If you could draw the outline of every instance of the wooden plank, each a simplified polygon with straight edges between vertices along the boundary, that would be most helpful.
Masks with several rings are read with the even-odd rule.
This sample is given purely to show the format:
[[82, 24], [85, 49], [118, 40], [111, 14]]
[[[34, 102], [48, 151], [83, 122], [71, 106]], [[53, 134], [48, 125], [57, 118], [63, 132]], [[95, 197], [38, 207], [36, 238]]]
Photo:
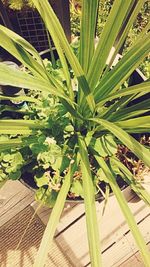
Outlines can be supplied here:
[[[59, 236], [68, 226], [69, 228], [71, 224], [77, 220], [82, 216], [84, 215], [84, 206], [82, 203], [80, 211], [78, 205], [71, 203], [66, 203], [64, 209], [63, 213], [60, 220], [59, 224], [56, 231], [56, 235], [55, 236]], [[57, 238], [55, 237], [54, 242], [55, 246], [57, 246], [57, 248], [61, 250], [61, 252], [65, 255], [65, 259], [69, 261], [71, 265], [69, 266], [73, 267], [77, 267], [75, 266], [81, 267], [83, 267], [82, 266], [78, 260], [76, 258], [76, 254], [75, 256], [72, 252], [73, 257], [70, 257], [68, 258], [64, 251], [62, 244], [61, 245], [58, 241], [57, 243]], [[37, 215], [43, 223], [44, 224], [46, 225], [50, 215], [51, 211], [52, 210], [46, 207], [42, 207], [37, 213]], [[38, 203], [34, 201], [31, 205], [31, 208], [35, 211], [39, 204]], [[52, 255], [50, 251], [50, 255], [53, 259], [53, 253]], [[55, 253], [54, 256], [56, 253], [55, 251]], [[77, 266], [76, 264], [77, 261]], [[80, 217], [78, 217], [79, 215]], [[66, 264], [65, 266], [67, 266]], [[65, 240], [64, 241], [65, 243]]]
[[[117, 241], [114, 245], [105, 251], [102, 256], [103, 260], [103, 266], [112, 267], [112, 266], [115, 267], [122, 266], [122, 264], [123, 262], [128, 260], [131, 256], [135, 254], [138, 250], [131, 232], [130, 232], [125, 235], [123, 235], [121, 239]], [[150, 216], [148, 216], [139, 224], [139, 228], [142, 233], [146, 243], [148, 243], [150, 240]], [[140, 256], [139, 257], [140, 262], [141, 264], [142, 260]], [[142, 262], [143, 266], [145, 265]]]
[[[115, 199], [113, 195], [109, 200], [109, 202], [106, 208], [104, 216], [102, 217], [103, 203], [96, 203], [99, 225], [101, 230], [102, 248], [104, 256], [104, 261], [107, 261], [109, 256], [114, 261], [108, 260], [114, 264], [118, 265], [110, 265], [116, 267], [124, 261], [134, 253], [136, 253], [137, 249], [133, 244], [133, 238], [130, 237], [131, 233], [128, 233], [128, 227], [118, 207], [117, 201]], [[88, 264], [90, 260], [88, 250], [88, 246], [86, 234], [86, 228], [84, 212], [84, 204], [66, 204], [59, 224], [57, 230], [55, 241], [55, 251], [61, 251], [69, 261], [71, 266], [77, 266], [82, 267]], [[32, 192], [18, 181], [8, 181], [0, 191], [0, 209], [1, 215], [0, 226], [4, 225], [9, 220], [26, 207], [33, 201], [33, 192]], [[142, 231], [148, 243], [150, 240], [149, 226], [150, 224], [149, 208], [133, 194], [129, 188], [124, 190], [124, 194], [135, 217], [140, 226]], [[46, 224], [50, 213], [50, 209], [43, 208], [38, 215], [41, 219], [44, 218], [43, 223]], [[34, 202], [32, 206], [35, 210], [37, 204]], [[53, 253], [50, 253], [50, 258], [51, 256], [53, 261]], [[105, 266], [107, 266], [105, 262]]]
[[[64, 231], [65, 229], [66, 228], [75, 221], [79, 220], [85, 214], [84, 203], [79, 203], [77, 204], [73, 203], [69, 202], [71, 203], [66, 203], [64, 209], [63, 213], [61, 217], [60, 222], [57, 228], [57, 231], [58, 233]], [[42, 207], [37, 213], [37, 214], [43, 223], [46, 225], [48, 221], [51, 211], [52, 210], [46, 207]], [[135, 195], [131, 194], [131, 189], [130, 191], [129, 187], [124, 190], [124, 194], [127, 200], [127, 201], [131, 201], [133, 198], [136, 199], [135, 197], [136, 197]], [[31, 206], [34, 210], [35, 211], [39, 205], [38, 202], [34, 201], [31, 205]], [[138, 202], [138, 197], [137, 200]], [[98, 201], [97, 204], [98, 206]]]
[[[103, 203], [97, 204], [97, 212], [100, 231], [100, 237], [102, 241], [102, 249], [103, 251], [116, 242], [121, 238], [121, 236], [129, 230], [125, 220], [118, 206], [118, 204], [115, 198], [111, 197], [107, 206], [104, 216], [102, 218]], [[86, 232], [86, 228], [85, 217], [82, 217], [80, 220], [73, 224], [68, 228], [60, 235], [56, 239], [57, 243], [62, 247], [64, 252], [69, 259], [76, 258], [76, 265], [81, 264], [81, 266], [85, 266], [90, 261], [89, 256], [88, 249], [88, 245]], [[129, 191], [126, 191], [126, 195], [128, 199], [133, 201], [128, 203], [133, 213], [137, 222], [143, 219], [149, 212], [149, 208], [142, 202], [144, 201], [133, 202], [138, 200], [135, 196], [133, 199], [133, 195], [129, 197]]]
[[[63, 247], [65, 255], [66, 255], [71, 258], [72, 258], [74, 254], [76, 258], [76, 267], [80, 262], [81, 266], [83, 266], [87, 265], [90, 260], [89, 258], [88, 251], [88, 246], [85, 250], [85, 239], [87, 244], [87, 242], [85, 234], [83, 235], [83, 239], [80, 235], [80, 239], [76, 238], [76, 243], [70, 244], [71, 243], [67, 241], [69, 240], [65, 238], [65, 233], [63, 236], [64, 240], [62, 242], [62, 237], [61, 237], [58, 242], [57, 238], [56, 241]], [[114, 241], [111, 245], [107, 247], [107, 252], [109, 253], [104, 253], [104, 257], [103, 255], [104, 261], [104, 265], [102, 266], [106, 266], [109, 267], [108, 262], [113, 263], [115, 263], [112, 261], [120, 259], [120, 261], [125, 259], [125, 255], [128, 259], [129, 255], [130, 257], [129, 252], [133, 255], [133, 251], [129, 249], [130, 247], [130, 242], [133, 243], [133, 237], [132, 240], [125, 241], [125, 237], [120, 235], [118, 236], [121, 236], [117, 239], [114, 239]], [[147, 235], [147, 231], [149, 228], [150, 222], [150, 218], [148, 218], [148, 222], [144, 229], [145, 229]], [[70, 239], [74, 238], [74, 236], [79, 236], [78, 232], [76, 232], [72, 231], [72, 234]], [[80, 232], [81, 235], [81, 233], [80, 229], [76, 230]], [[108, 256], [110, 252], [109, 260], [108, 261]], [[109, 265], [112, 266], [118, 266], [117, 264], [115, 265]], [[144, 231], [142, 228], [142, 232], [144, 235]], [[103, 242], [102, 244], [102, 250], [103, 248]], [[116, 232], [116, 237], [117, 235], [117, 230]], [[145, 237], [147, 237], [146, 234]], [[103, 237], [103, 232], [102, 235]], [[78, 254], [78, 259], [77, 257]]]
[[[34, 192], [33, 192], [18, 181], [12, 181], [10, 180], [1, 188], [0, 193], [0, 242], [3, 242], [3, 253], [0, 255], [4, 255], [4, 241], [6, 241], [5, 245], [9, 246], [9, 250], [7, 253], [7, 263], [10, 267], [12, 262], [15, 262], [15, 266], [20, 266], [20, 260], [22, 266], [32, 266], [31, 261], [32, 257], [32, 263], [37, 251], [37, 245], [36, 247], [35, 242], [39, 243], [41, 238], [42, 232], [42, 228], [44, 232], [43, 223], [41, 227], [38, 221], [37, 223], [34, 218], [27, 232], [28, 234], [24, 237], [22, 241], [24, 245], [24, 255], [23, 262], [20, 258], [20, 254], [22, 253], [19, 248], [14, 254], [15, 247], [19, 241], [27, 225], [30, 220], [33, 213], [33, 208], [32, 211], [29, 211], [31, 208], [30, 204], [34, 201]], [[46, 262], [46, 266], [62, 266], [71, 267], [73, 266], [68, 260], [63, 253], [62, 248], [55, 242], [53, 242], [52, 246], [49, 247], [49, 252], [48, 257]], [[39, 231], [37, 236], [36, 234], [37, 226], [40, 228], [40, 234]], [[5, 264], [5, 260], [2, 256], [0, 262]], [[8, 238], [5, 237], [5, 232], [8, 233]], [[30, 259], [28, 262], [28, 254], [30, 254]], [[35, 225], [37, 225], [35, 231]], [[33, 243], [31, 241], [33, 238]]]
[[[85, 214], [84, 203], [80, 204], [78, 204], [66, 203], [65, 206], [60, 222], [57, 229], [59, 233], [60, 232], [61, 232], [71, 224], [75, 221], [79, 220]], [[42, 220], [45, 225], [47, 224], [51, 209], [50, 209], [46, 207], [42, 207], [38, 212], [37, 214], [41, 220]], [[126, 200], [135, 203], [133, 202], [139, 201], [135, 194], [131, 193], [131, 192], [130, 188], [126, 188], [124, 191], [124, 193]], [[31, 204], [31, 206], [35, 211], [38, 206], [38, 203], [35, 201]], [[97, 210], [98, 214], [100, 212], [99, 209]], [[103, 201], [101, 204], [103, 208]], [[97, 206], [99, 207], [99, 205], [97, 202]], [[110, 211], [108, 215], [109, 217], [110, 215]]]
[[[140, 267], [144, 267], [143, 261], [142, 263], [141, 260], [140, 253], [138, 252], [136, 253], [132, 256], [128, 258], [125, 262], [121, 263], [122, 264], [117, 267], [135, 267], [133, 266]], [[150, 251], [150, 243], [147, 245], [149, 249]]]
[[5, 184], [0, 190], [0, 227], [16, 215], [22, 210], [26, 207], [33, 202], [34, 197], [34, 193], [22, 184], [21, 182], [17, 181], [12, 181], [10, 180], [5, 183]]
[[[87, 237], [86, 232], [86, 226], [84, 212], [84, 204], [79, 204], [75, 206], [69, 206], [65, 208], [65, 212], [62, 216], [59, 224], [57, 228], [57, 232], [55, 238], [55, 242], [60, 246], [67, 257], [71, 261], [73, 265], [78, 266], [86, 266], [90, 260], [89, 258]], [[97, 212], [100, 231], [101, 235], [102, 245], [102, 250], [104, 251], [115, 244], [117, 244], [129, 230], [125, 220], [120, 210], [117, 201], [113, 195], [109, 200], [108, 204], [106, 208], [104, 216], [102, 216], [102, 212], [104, 203], [96, 203]], [[126, 188], [123, 193], [126, 199], [131, 210], [134, 215], [137, 222], [138, 223], [148, 216], [149, 212], [149, 207], [146, 206], [144, 202], [139, 199], [130, 189], [131, 188]], [[43, 215], [41, 211], [38, 215], [42, 220]], [[48, 217], [44, 217], [44, 222], [46, 225]], [[32, 207], [35, 209], [35, 202]], [[121, 247], [119, 248], [124, 251]], [[49, 209], [48, 213], [51, 211]]]
[[[45, 227], [44, 226], [37, 217], [33, 217], [33, 210], [31, 210], [30, 206], [28, 206], [20, 212], [13, 218], [8, 222], [1, 227], [0, 228], [0, 244], [2, 244], [0, 247], [0, 267], [32, 267], [42, 238]], [[49, 245], [49, 249], [48, 256], [46, 262], [45, 267], [72, 267], [72, 266], [67, 259], [57, 244], [53, 241], [52, 245]], [[22, 241], [18, 248], [17, 246], [26, 228], [27, 230], [26, 233], [22, 240]], [[28, 229], [27, 226], [31, 218], [33, 218]]]
[[[56, 235], [57, 235], [63, 231], [65, 231], [66, 228], [73, 223], [78, 220], [83, 216], [84, 216], [85, 212], [84, 208], [84, 204], [66, 203], [62, 214], [60, 220], [59, 224], [57, 228], [57, 232]], [[51, 213], [51, 209], [47, 207], [42, 207], [41, 209], [37, 211], [37, 215], [44, 224], [45, 226], [47, 223]], [[32, 207], [34, 211], [36, 210], [39, 204], [35, 201], [32, 203], [31, 204], [31, 209]]]
[[[102, 253], [102, 256], [103, 266], [112, 267], [134, 267], [132, 266], [140, 267], [144, 267], [144, 265], [142, 261], [140, 253], [139, 253], [133, 237], [130, 231], [127, 234], [122, 236], [118, 241]], [[139, 224], [139, 228], [142, 233], [150, 252], [150, 244], [148, 243], [150, 240], [150, 232], [149, 228], [150, 222], [150, 216], [149, 216]], [[85, 266], [90, 267], [92, 267], [90, 263]], [[133, 262], [134, 263], [136, 264], [134, 266]]]

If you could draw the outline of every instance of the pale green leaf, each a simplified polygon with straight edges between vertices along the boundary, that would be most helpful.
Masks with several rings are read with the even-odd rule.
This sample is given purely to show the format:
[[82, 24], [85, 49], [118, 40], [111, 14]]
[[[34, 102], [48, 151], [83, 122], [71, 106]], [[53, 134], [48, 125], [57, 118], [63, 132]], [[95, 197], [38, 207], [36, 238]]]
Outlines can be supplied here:
[[143, 237], [142, 236], [139, 230], [136, 222], [134, 216], [129, 208], [124, 196], [123, 195], [117, 183], [112, 171], [109, 168], [104, 160], [105, 159], [99, 158], [101, 157], [96, 157], [96, 159], [103, 170], [114, 193], [116, 197], [123, 214], [124, 214], [125, 217], [131, 231], [139, 249], [142, 257], [145, 264], [145, 266], [149, 266], [150, 258], [150, 254], [147, 247]]
[[100, 248], [99, 234], [97, 220], [96, 212], [95, 199], [95, 195], [94, 186], [92, 180], [92, 176], [90, 168], [90, 162], [89, 164], [88, 154], [85, 142], [82, 136], [79, 136], [78, 139], [81, 162], [81, 166], [83, 185], [84, 200], [85, 206], [86, 216], [87, 232], [88, 234], [89, 248], [91, 260], [91, 263], [93, 267], [100, 267], [101, 265]]
[[149, 111], [150, 109], [150, 99], [146, 99], [148, 100], [141, 101], [140, 103], [132, 105], [133, 106], [122, 108], [120, 109], [115, 112], [109, 118], [111, 118], [112, 121], [117, 121], [125, 119], [129, 119], [133, 117], [138, 117], [136, 116], [141, 115]]
[[8, 66], [2, 63], [0, 63], [0, 84], [3, 85], [9, 85], [21, 88], [39, 91], [48, 92], [53, 95], [60, 97], [64, 104], [64, 106], [67, 106], [67, 108], [71, 114], [72, 113], [75, 117], [83, 118], [82, 117], [75, 109], [76, 108], [73, 107], [78, 105], [76, 104], [69, 99], [64, 93], [64, 92], [60, 86], [57, 88], [53, 87], [50, 82], [39, 79], [31, 75], [19, 70], [14, 70]]
[[[11, 31], [4, 27], [0, 25], [0, 45], [15, 57], [25, 66], [38, 77], [48, 80], [47, 76], [44, 69], [42, 65], [33, 58], [28, 51], [25, 50], [26, 44], [24, 47], [19, 43], [21, 43], [19, 38], [17, 39], [18, 38], [14, 38], [13, 39], [14, 35]], [[23, 43], [23, 38], [21, 40]], [[27, 42], [26, 40], [25, 45]], [[12, 40], [11, 38], [12, 37]], [[35, 50], [34, 51], [35, 53]]]
[[140, 39], [120, 60], [115, 67], [111, 70], [105, 75], [103, 76], [98, 85], [95, 89], [94, 93], [95, 95], [95, 99], [97, 103], [101, 100], [102, 97], [106, 97], [109, 95], [108, 94], [116, 92], [116, 90], [120, 88], [120, 85], [122, 85], [132, 73], [143, 59], [147, 56], [149, 52], [150, 42], [150, 33], [148, 33], [142, 40]]
[[124, 129], [128, 130], [128, 129], [132, 130], [132, 128], [134, 129], [138, 129], [136, 130], [140, 129], [149, 128], [150, 130], [150, 116], [142, 116], [144, 117], [135, 118], [126, 120], [122, 120], [122, 121], [115, 122], [115, 124]]
[[92, 61], [90, 65], [90, 66], [88, 74], [88, 80], [91, 87], [93, 91], [99, 79], [106, 64], [106, 61], [109, 55], [109, 53], [113, 45], [125, 19], [130, 9], [131, 4], [133, 0], [123, 0], [125, 1], [116, 0], [113, 5], [103, 30], [98, 44]]
[[[120, 31], [119, 36], [117, 36], [117, 39], [114, 46], [115, 46], [115, 51], [109, 63], [109, 68], [106, 69], [109, 70], [112, 65], [114, 60], [116, 56], [119, 52], [123, 45], [125, 41], [130, 29], [135, 21], [137, 16], [140, 11], [141, 8], [143, 4], [143, 0], [138, 0], [140, 1], [132, 1], [131, 5], [130, 10], [124, 22]], [[142, 36], [142, 35], [140, 36], [141, 38]], [[139, 35], [138, 38], [139, 39]]]
[[[142, 93], [141, 92], [146, 94], [146, 93], [150, 92], [150, 82], [148, 81], [137, 85], [122, 89], [117, 91], [118, 92], [107, 94], [103, 97], [102, 95], [101, 98], [98, 102], [97, 107], [101, 106], [102, 105], [108, 101], [112, 101], [111, 100], [119, 98], [123, 96], [127, 96], [134, 95], [138, 93]], [[125, 100], [124, 101], [125, 103]]]
[[83, 70], [80, 65], [78, 60], [72, 50], [68, 42], [62, 27], [53, 10], [49, 4], [47, 0], [46, 0], [41, 4], [39, 0], [32, 0], [37, 8], [42, 17], [45, 22], [47, 27], [54, 42], [56, 48], [60, 57], [60, 59], [64, 69], [66, 79], [69, 80], [67, 66], [65, 60], [64, 54], [62, 53], [65, 53], [66, 57], [72, 68], [78, 80], [80, 86], [87, 100], [90, 110], [93, 111], [95, 106], [95, 104], [94, 99], [88, 84]]
[[49, 246], [51, 243], [53, 238], [59, 221], [65, 202], [67, 194], [69, 190], [71, 179], [73, 175], [74, 171], [74, 166], [72, 166], [70, 170], [68, 172], [66, 176], [65, 178], [64, 176], [64, 181], [61, 189], [59, 193], [55, 204], [51, 214], [43, 236], [41, 244], [37, 254], [36, 259], [34, 263], [33, 267], [42, 267], [45, 265], [45, 261], [49, 250]]
[[80, 63], [85, 73], [86, 75], [91, 64], [91, 61], [94, 53], [95, 47], [94, 43], [95, 35], [96, 24], [97, 16], [98, 0], [89, 1], [85, 0], [83, 0], [82, 3], [82, 17], [81, 26], [80, 45], [80, 50], [79, 57]]

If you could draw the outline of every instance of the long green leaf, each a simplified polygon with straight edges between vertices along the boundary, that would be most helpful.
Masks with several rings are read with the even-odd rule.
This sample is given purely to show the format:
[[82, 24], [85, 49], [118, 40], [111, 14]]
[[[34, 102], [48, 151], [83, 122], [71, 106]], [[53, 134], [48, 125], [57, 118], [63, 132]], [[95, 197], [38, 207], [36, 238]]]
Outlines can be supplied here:
[[16, 120], [6, 119], [7, 120], [2, 119], [1, 121], [0, 119], [0, 127], [2, 126], [7, 127], [5, 126], [9, 127], [13, 126], [18, 127], [28, 127], [34, 129], [39, 129], [44, 128], [48, 126], [49, 125], [45, 123], [38, 120], [25, 120], [21, 119], [23, 120], [15, 119]]
[[98, 44], [89, 70], [88, 75], [87, 77], [91, 88], [92, 88], [93, 91], [101, 75], [106, 64], [106, 61], [109, 55], [109, 53], [114, 43], [123, 23], [130, 9], [131, 3], [132, 5], [132, 0], [123, 0], [125, 1], [115, 0], [109, 15], [105, 26], [102, 33]]
[[62, 88], [62, 84], [55, 79], [51, 74], [47, 73], [46, 69], [42, 60], [39, 53], [24, 39], [17, 34], [1, 25], [0, 26], [0, 33], [1, 31], [0, 43], [3, 47], [11, 53], [24, 65], [32, 72], [37, 76], [41, 77], [41, 76], [46, 80], [50, 81], [52, 85], [56, 86], [58, 88]]
[[115, 51], [112, 57], [110, 63], [109, 61], [109, 66], [108, 71], [112, 65], [115, 58], [117, 54], [120, 50], [125, 41], [130, 29], [132, 26], [143, 4], [143, 0], [139, 0], [138, 2], [136, 1], [131, 1], [133, 2], [133, 6], [131, 5], [130, 11], [124, 22], [121, 30], [118, 37], [116, 38], [118, 39], [116, 44], [115, 45]]
[[88, 234], [89, 248], [91, 260], [91, 263], [93, 267], [98, 267], [102, 266], [101, 262], [100, 253], [100, 247], [99, 234], [97, 220], [96, 214], [95, 197], [94, 186], [92, 181], [92, 177], [90, 167], [86, 145], [82, 136], [78, 137], [79, 148], [81, 160], [81, 167], [83, 184], [84, 198], [85, 207], [86, 215], [87, 232]]
[[129, 107], [126, 107], [122, 109], [122, 108], [114, 112], [114, 114], [112, 114], [109, 118], [113, 121], [117, 121], [125, 119], [129, 119], [133, 117], [135, 117], [139, 115], [141, 115], [149, 111], [150, 109], [150, 99], [146, 99], [148, 100], [141, 101], [140, 103], [133, 105]]
[[29, 145], [37, 142], [38, 138], [38, 137], [35, 136], [35, 132], [33, 132], [33, 135], [28, 138], [26, 136], [24, 137], [20, 136], [16, 138], [8, 139], [4, 137], [3, 136], [0, 140], [0, 151], [8, 150], [9, 149], [14, 148], [18, 147], [16, 148], [23, 147], [29, 147]]
[[14, 32], [11, 30], [7, 28], [2, 25], [0, 25], [0, 31], [3, 31], [8, 36], [16, 43], [17, 43], [32, 55], [38, 62], [38, 63], [42, 65], [42, 62], [38, 52], [36, 50], [31, 44], [19, 35]]
[[2, 26], [0, 26], [0, 46], [1, 46], [5, 49], [11, 54], [15, 57], [25, 66], [36, 76], [41, 78], [48, 79], [44, 69], [43, 66], [33, 58], [28, 51], [25, 50], [17, 39], [12, 37], [12, 40], [11, 37], [13, 35], [10, 30], [8, 32], [8, 29]]
[[150, 116], [144, 116], [142, 117], [136, 118], [125, 120], [120, 121], [116, 122], [115, 123], [115, 124], [124, 129], [131, 129], [132, 131], [132, 128], [150, 128]]
[[28, 135], [33, 134], [33, 131], [47, 127], [45, 126], [47, 125], [43, 123], [43, 122], [31, 120], [0, 120], [0, 134], [15, 134]]
[[[79, 56], [79, 61], [82, 67], [85, 74], [87, 75], [95, 49], [95, 33], [97, 16], [98, 0], [91, 1], [83, 0], [82, 3], [82, 17], [80, 35], [80, 44], [79, 49], [80, 47]], [[83, 92], [79, 89], [78, 98], [78, 103], [82, 104], [81, 103], [83, 102], [84, 96]]]
[[92, 0], [94, 1], [87, 0], [83, 0], [82, 3], [82, 18], [81, 25], [80, 44], [80, 50], [79, 57], [80, 63], [85, 73], [86, 75], [87, 73], [95, 50], [94, 45], [95, 33], [97, 16], [98, 2], [98, 0]]
[[132, 134], [136, 133], [134, 134], [139, 133], [137, 134], [149, 133], [150, 131], [150, 127], [145, 125], [144, 127], [132, 128], [128, 128], [126, 129], [125, 127], [126, 133], [127, 131], [130, 135], [130, 132]]
[[[53, 30], [53, 29], [50, 25], [50, 20], [48, 16], [48, 13], [46, 12], [45, 11], [47, 7], [43, 5], [47, 4], [44, 1], [41, 6], [41, 4], [40, 1], [35, 0], [35, 1], [33, 0], [34, 3], [39, 12], [42, 17], [42, 18], [45, 23], [45, 25], [50, 32], [51, 29], [51, 36], [55, 45], [56, 48], [63, 67], [62, 69], [64, 73], [64, 77], [65, 77], [69, 93], [71, 99], [73, 100], [74, 98], [74, 94], [73, 89], [71, 83], [70, 75], [66, 59], [64, 55], [64, 52], [58, 39], [58, 37]], [[56, 84], [57, 82], [57, 80], [53, 78], [54, 83]], [[47, 32], [48, 34], [48, 31]]]
[[74, 173], [74, 169], [75, 163], [70, 169], [67, 174], [65, 178], [63, 184], [59, 193], [54, 207], [51, 214], [43, 236], [41, 244], [37, 254], [36, 259], [34, 263], [33, 267], [43, 267], [45, 263], [46, 258], [49, 250], [49, 247], [51, 243], [53, 238], [59, 221], [65, 202], [67, 195], [68, 192], [70, 187], [71, 179]]
[[[113, 105], [111, 105], [104, 110], [102, 116], [101, 114], [101, 118], [109, 120], [110, 117], [113, 116], [114, 113], [120, 109], [124, 108], [130, 101], [130, 100], [134, 99], [133, 98], [132, 94], [130, 97], [130, 95], [128, 96], [124, 96], [118, 99], [115, 100], [117, 101], [113, 101], [115, 102], [111, 104]], [[101, 105], [100, 103], [100, 107], [101, 109]]]
[[97, 107], [104, 105], [107, 101], [110, 101], [114, 99], [119, 98], [123, 96], [135, 95], [136, 94], [141, 92], [146, 94], [146, 93], [150, 92], [150, 82], [148, 81], [137, 85], [122, 89], [117, 91], [117, 92], [109, 94], [105, 96], [100, 99], [97, 105]]
[[39, 91], [45, 91], [63, 98], [67, 98], [66, 97], [63, 92], [60, 92], [59, 89], [57, 90], [48, 82], [44, 82], [44, 81], [33, 76], [20, 70], [14, 69], [13, 69], [5, 64], [4, 63], [0, 63], [0, 84], [3, 85], [10, 85], [21, 88]]
[[17, 102], [24, 101], [38, 104], [41, 102], [39, 100], [35, 98], [22, 95], [18, 96], [19, 95], [14, 96], [10, 96], [0, 95], [0, 100], [8, 100], [13, 101], [17, 103]]
[[119, 205], [125, 217], [131, 231], [139, 249], [142, 257], [145, 264], [145, 266], [149, 266], [150, 260], [150, 254], [147, 247], [143, 237], [142, 236], [139, 230], [134, 217], [131, 211], [128, 206], [124, 196], [123, 195], [117, 183], [112, 171], [109, 168], [104, 160], [105, 159], [99, 158], [101, 157], [96, 157], [97, 160], [104, 172], [113, 191], [115, 195]]
[[[83, 91], [88, 103], [89, 109], [93, 112], [95, 105], [94, 99], [88, 84], [83, 70], [81, 67], [77, 58], [73, 52], [68, 42], [64, 32], [61, 25], [54, 12], [47, 0], [46, 0], [41, 4], [39, 0], [32, 0], [42, 17], [46, 22], [47, 27], [54, 42], [55, 46], [58, 51], [65, 72], [67, 71], [67, 67], [65, 61], [64, 62], [65, 59], [63, 53], [64, 52], [68, 61], [70, 64], [78, 80], [80, 86]], [[66, 76], [68, 75], [66, 72]]]
[[93, 118], [89, 120], [92, 121], [103, 126], [103, 127], [109, 131], [115, 136], [124, 144], [140, 159], [149, 167], [150, 167], [150, 151], [147, 149], [137, 141], [125, 131], [113, 123], [110, 122], [105, 120], [96, 118]]
[[12, 139], [6, 140], [0, 140], [0, 152], [6, 150], [13, 148], [19, 147], [23, 146], [23, 143], [21, 139], [20, 138], [16, 138], [14, 139], [10, 140]]
[[[50, 10], [50, 5], [45, 1], [41, 3], [41, 1], [37, 0], [32, 0], [37, 9], [42, 17], [43, 20], [48, 30], [49, 31], [54, 43], [61, 61], [63, 67], [64, 75], [66, 79], [68, 87], [72, 86], [71, 85], [70, 76], [66, 59], [64, 55], [64, 53], [62, 49], [61, 44], [58, 37], [57, 32], [56, 30], [56, 33], [53, 29], [53, 18], [49, 16], [48, 10]], [[54, 15], [55, 17], [54, 13], [53, 11], [53, 17]]]
[[123, 82], [127, 80], [127, 79], [139, 64], [147, 55], [149, 53], [150, 41], [150, 33], [148, 33], [145, 38], [144, 38], [135, 44], [125, 55], [111, 71], [105, 75], [104, 76], [99, 83], [94, 92], [95, 96], [95, 100], [98, 104], [102, 97], [107, 97], [109, 93], [113, 93], [117, 91], [116, 90], [120, 88], [120, 86]]
[[33, 131], [27, 127], [22, 127], [21, 125], [21, 128], [18, 128], [18, 126], [12, 126], [8, 128], [9, 127], [0, 126], [0, 134], [4, 134], [5, 136], [5, 134], [12, 135], [28, 135], [33, 134]]
[[[144, 82], [141, 84], [140, 85], [142, 90], [138, 93], [134, 94], [134, 93], [137, 89], [137, 87], [130, 87], [126, 88], [124, 92], [129, 89], [129, 90], [134, 88], [135, 90], [131, 96], [131, 94], [127, 95], [124, 95], [118, 99], [116, 99], [115, 103], [106, 108], [101, 117], [102, 118], [112, 121], [116, 121], [116, 120], [124, 118], [124, 119], [137, 116], [142, 114], [146, 112], [150, 109], [150, 105], [149, 103], [150, 101], [146, 94], [150, 91], [149, 90], [147, 86]], [[143, 95], [145, 100], [147, 97], [147, 100], [142, 101], [144, 100], [139, 101], [139, 98], [142, 97]], [[137, 98], [137, 104], [135, 102], [131, 102]], [[119, 92], [123, 92], [122, 90], [119, 90]], [[143, 87], [144, 85], [144, 90], [142, 89]], [[145, 84], [146, 86], [147, 88], [145, 88]], [[101, 108], [101, 103], [100, 106]], [[116, 118], [119, 117], [118, 119]]]

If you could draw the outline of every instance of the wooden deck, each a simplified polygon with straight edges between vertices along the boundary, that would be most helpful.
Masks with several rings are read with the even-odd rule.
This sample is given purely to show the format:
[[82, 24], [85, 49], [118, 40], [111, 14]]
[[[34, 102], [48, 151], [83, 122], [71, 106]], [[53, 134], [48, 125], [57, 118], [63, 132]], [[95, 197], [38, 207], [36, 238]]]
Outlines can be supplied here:
[[[51, 210], [45, 207], [39, 210], [37, 214], [33, 219], [19, 247], [15, 250], [16, 247], [21, 237], [36, 209], [38, 204], [34, 200], [33, 192], [17, 181], [13, 182], [9, 180], [0, 191], [0, 243], [2, 244], [0, 247], [0, 267], [28, 267], [32, 266], [44, 231], [44, 226], [47, 223]], [[83, 267], [90, 266], [90, 260], [88, 250], [88, 246], [86, 234], [86, 230], [84, 204], [66, 204], [57, 229], [53, 245], [49, 250], [47, 261], [45, 266], [55, 267]], [[99, 226], [101, 235], [103, 264], [104, 267], [128, 267], [133, 266], [140, 267], [144, 266], [142, 262], [133, 238], [130, 232], [123, 216], [113, 195], [110, 198], [104, 214], [102, 214], [104, 203], [96, 203]], [[133, 213], [137, 223], [149, 247], [150, 241], [150, 209], [131, 192], [129, 188], [126, 188], [123, 193], [128, 201], [129, 206]]]

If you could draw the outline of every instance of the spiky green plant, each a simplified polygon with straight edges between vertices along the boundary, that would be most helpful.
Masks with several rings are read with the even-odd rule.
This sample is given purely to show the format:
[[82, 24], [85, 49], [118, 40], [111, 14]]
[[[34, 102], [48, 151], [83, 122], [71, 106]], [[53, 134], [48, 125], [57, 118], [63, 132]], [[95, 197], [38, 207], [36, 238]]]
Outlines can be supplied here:
[[[68, 113], [73, 130], [71, 137], [73, 137], [73, 154], [65, 176], [64, 175], [62, 186], [51, 214], [34, 266], [39, 267], [43, 267], [47, 255], [49, 244], [52, 240], [69, 190], [73, 180], [74, 173], [79, 169], [81, 170], [86, 216], [87, 229], [91, 261], [92, 267], [98, 267], [102, 266], [101, 260], [99, 235], [96, 215], [94, 182], [91, 168], [90, 157], [96, 161], [97, 169], [101, 173], [103, 178], [111, 187], [129, 226], [141, 253], [145, 266], [149, 266], [150, 256], [142, 236], [136, 224], [135, 220], [117, 183], [116, 178], [118, 173], [127, 181], [135, 192], [149, 205], [150, 203], [150, 197], [141, 185], [137, 184], [133, 176], [119, 160], [115, 156], [103, 153], [111, 143], [106, 137], [108, 134], [112, 136], [116, 143], [121, 143], [128, 147], [146, 165], [150, 167], [150, 151], [136, 140], [131, 133], [138, 133], [149, 132], [150, 128], [150, 116], [146, 113], [149, 109], [149, 99], [144, 100], [139, 104], [129, 106], [132, 100], [144, 95], [150, 91], [150, 82], [147, 81], [137, 85], [126, 88], [122, 86], [134, 70], [147, 55], [149, 51], [150, 43], [150, 33], [147, 26], [129, 50], [117, 64], [113, 69], [110, 64], [106, 64], [107, 59], [124, 22], [131, 10], [134, 1], [130, 0], [115, 0], [96, 48], [94, 44], [95, 32], [98, 4], [98, 0], [82, 0], [82, 13], [80, 39], [79, 58], [74, 54], [66, 38], [63, 30], [48, 1], [32, 0], [40, 14], [52, 38], [58, 53], [63, 72], [63, 81], [54, 77], [51, 73], [47, 72], [39, 55], [35, 49], [26, 41], [16, 34], [0, 25], [0, 45], [18, 59], [29, 71], [14, 70], [0, 62], [0, 84], [5, 85], [10, 85], [22, 88], [39, 91], [46, 92], [57, 97]], [[37, 120], [7, 120], [0, 121], [0, 134], [14, 134], [19, 137], [14, 139], [15, 146], [28, 146], [23, 141], [23, 136], [35, 136], [40, 130], [47, 129], [48, 125]], [[117, 44], [113, 57], [114, 59], [125, 40], [128, 33], [143, 3], [143, 0], [139, 0], [126, 25], [120, 39]], [[70, 67], [78, 83], [78, 91], [73, 91], [71, 80]], [[0, 142], [2, 150], [9, 147], [14, 146], [13, 139]], [[37, 99], [25, 96], [21, 99], [32, 102], [37, 102]], [[103, 146], [104, 150], [99, 142], [103, 139]], [[0, 96], [3, 100], [7, 96]]]

